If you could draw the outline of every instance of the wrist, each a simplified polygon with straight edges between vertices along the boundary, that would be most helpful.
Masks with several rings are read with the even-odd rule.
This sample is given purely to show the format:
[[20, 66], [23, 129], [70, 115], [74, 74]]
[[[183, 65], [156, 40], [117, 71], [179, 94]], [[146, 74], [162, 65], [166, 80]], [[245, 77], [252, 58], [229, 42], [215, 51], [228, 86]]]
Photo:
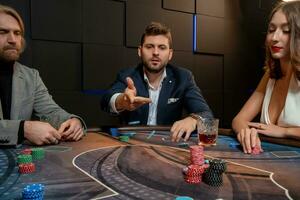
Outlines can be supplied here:
[[23, 128], [24, 132], [24, 136], [26, 139], [28, 135], [32, 126], [32, 125], [31, 121], [24, 121]]
[[285, 130], [283, 130], [285, 138], [286, 137], [292, 137], [292, 132], [291, 134], [290, 128], [282, 128]]
[[124, 106], [124, 102], [123, 104], [124, 98], [124, 93], [121, 93], [121, 94], [117, 96], [115, 103], [115, 107], [118, 112], [123, 111], [125, 109]]

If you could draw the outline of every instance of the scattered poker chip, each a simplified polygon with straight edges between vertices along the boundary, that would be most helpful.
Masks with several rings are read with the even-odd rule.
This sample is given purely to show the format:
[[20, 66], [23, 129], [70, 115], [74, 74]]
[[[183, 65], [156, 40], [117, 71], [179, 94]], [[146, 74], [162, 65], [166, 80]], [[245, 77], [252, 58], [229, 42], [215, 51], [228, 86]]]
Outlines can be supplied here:
[[21, 152], [21, 154], [30, 155], [31, 155], [32, 150], [29, 148], [25, 149], [24, 148]]
[[260, 148], [256, 145], [256, 146], [252, 148], [251, 154], [254, 155], [258, 155], [262, 152], [260, 152]]
[[33, 148], [31, 149], [32, 151], [32, 156], [33, 160], [39, 160], [44, 158], [45, 154], [45, 152], [43, 148]]
[[128, 142], [129, 140], [129, 136], [119, 136], [119, 140], [123, 142]]
[[187, 142], [181, 142], [183, 143], [179, 143], [178, 146], [182, 148], [186, 148], [190, 146], [189, 145]]
[[240, 147], [240, 143], [236, 142], [230, 142], [229, 147], [234, 148], [239, 148]]
[[44, 185], [42, 184], [32, 184], [28, 185], [24, 188], [22, 192], [22, 196], [23, 200], [34, 200], [32, 199], [36, 200], [40, 199], [42, 200], [44, 195]]
[[31, 163], [32, 163], [32, 158], [33, 160], [32, 155], [22, 154], [23, 155], [19, 155], [18, 154], [17, 159], [18, 164]]
[[189, 168], [185, 166], [186, 167], [182, 168], [182, 173], [185, 175], [187, 175], [187, 173], [189, 169]]
[[23, 164], [19, 164], [19, 173], [24, 174], [32, 173], [35, 172], [35, 164], [33, 163], [25, 163]]
[[118, 128], [110, 128], [110, 132], [113, 137], [118, 137], [119, 135], [119, 133]]
[[177, 196], [175, 200], [193, 200], [193, 198], [186, 196], [178, 196], [178, 198]]

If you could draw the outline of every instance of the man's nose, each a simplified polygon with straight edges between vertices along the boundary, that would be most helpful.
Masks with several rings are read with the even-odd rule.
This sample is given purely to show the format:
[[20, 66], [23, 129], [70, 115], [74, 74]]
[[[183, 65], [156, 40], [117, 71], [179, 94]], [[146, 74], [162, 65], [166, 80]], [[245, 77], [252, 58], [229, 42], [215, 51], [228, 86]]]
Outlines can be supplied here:
[[153, 54], [155, 55], [159, 55], [159, 48], [157, 47], [156, 46], [153, 50]]
[[16, 36], [13, 32], [9, 32], [7, 36], [7, 41], [10, 43], [16, 43]]

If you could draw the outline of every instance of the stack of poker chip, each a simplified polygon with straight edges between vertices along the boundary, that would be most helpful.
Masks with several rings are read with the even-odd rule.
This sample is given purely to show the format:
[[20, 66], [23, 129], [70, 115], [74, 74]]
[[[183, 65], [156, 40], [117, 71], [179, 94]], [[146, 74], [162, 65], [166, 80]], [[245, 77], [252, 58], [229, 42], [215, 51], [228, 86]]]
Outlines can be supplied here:
[[206, 169], [203, 175], [203, 182], [211, 186], [219, 187], [220, 186], [223, 184], [223, 174], [226, 170], [227, 166], [225, 161], [220, 159], [214, 159], [209, 161], [209, 168]]
[[208, 167], [208, 165], [204, 163], [204, 151], [203, 146], [200, 146], [196, 145], [194, 146], [190, 146], [190, 154], [191, 164], [183, 169], [184, 178], [187, 183], [194, 184], [201, 183], [202, 181], [202, 175], [204, 172]]
[[19, 173], [26, 174], [35, 172], [36, 168], [34, 163], [33, 162], [33, 161], [43, 159], [45, 155], [44, 149], [42, 148], [35, 148], [29, 149], [23, 149], [20, 153], [20, 155], [18, 155], [17, 160], [19, 168]]
[[199, 165], [203, 165], [204, 163], [204, 150], [203, 146], [197, 145], [193, 145], [195, 146], [190, 146], [190, 154], [191, 164]]
[[22, 199], [25, 200], [42, 200], [44, 196], [44, 185], [42, 184], [32, 184], [28, 185], [23, 189], [22, 194]]
[[32, 163], [32, 155], [24, 154], [17, 156], [17, 160], [19, 168], [19, 172], [23, 174], [32, 173], [35, 171], [35, 165], [36, 164]]
[[43, 148], [32, 148], [31, 151], [32, 151], [31, 153], [33, 160], [40, 160], [44, 158], [45, 154], [45, 152]]

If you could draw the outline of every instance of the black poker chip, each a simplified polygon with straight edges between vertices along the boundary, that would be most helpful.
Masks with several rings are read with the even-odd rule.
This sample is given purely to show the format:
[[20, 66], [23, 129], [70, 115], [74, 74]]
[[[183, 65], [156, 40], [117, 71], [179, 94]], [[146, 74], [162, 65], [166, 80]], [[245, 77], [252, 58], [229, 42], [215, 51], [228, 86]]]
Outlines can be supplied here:
[[203, 178], [203, 182], [207, 184], [208, 185], [216, 187], [222, 186], [223, 182], [223, 173], [226, 171], [227, 167], [225, 160], [219, 159], [214, 159], [209, 161], [209, 166], [205, 171], [202, 178]]
[[204, 173], [202, 177], [203, 182], [207, 184], [208, 185], [216, 187], [222, 186], [223, 182], [223, 176], [222, 174], [208, 173]]
[[209, 166], [208, 170], [217, 171], [215, 172], [221, 173], [225, 172], [227, 168], [227, 164], [226, 164], [225, 160], [219, 159], [214, 159], [209, 161]]

